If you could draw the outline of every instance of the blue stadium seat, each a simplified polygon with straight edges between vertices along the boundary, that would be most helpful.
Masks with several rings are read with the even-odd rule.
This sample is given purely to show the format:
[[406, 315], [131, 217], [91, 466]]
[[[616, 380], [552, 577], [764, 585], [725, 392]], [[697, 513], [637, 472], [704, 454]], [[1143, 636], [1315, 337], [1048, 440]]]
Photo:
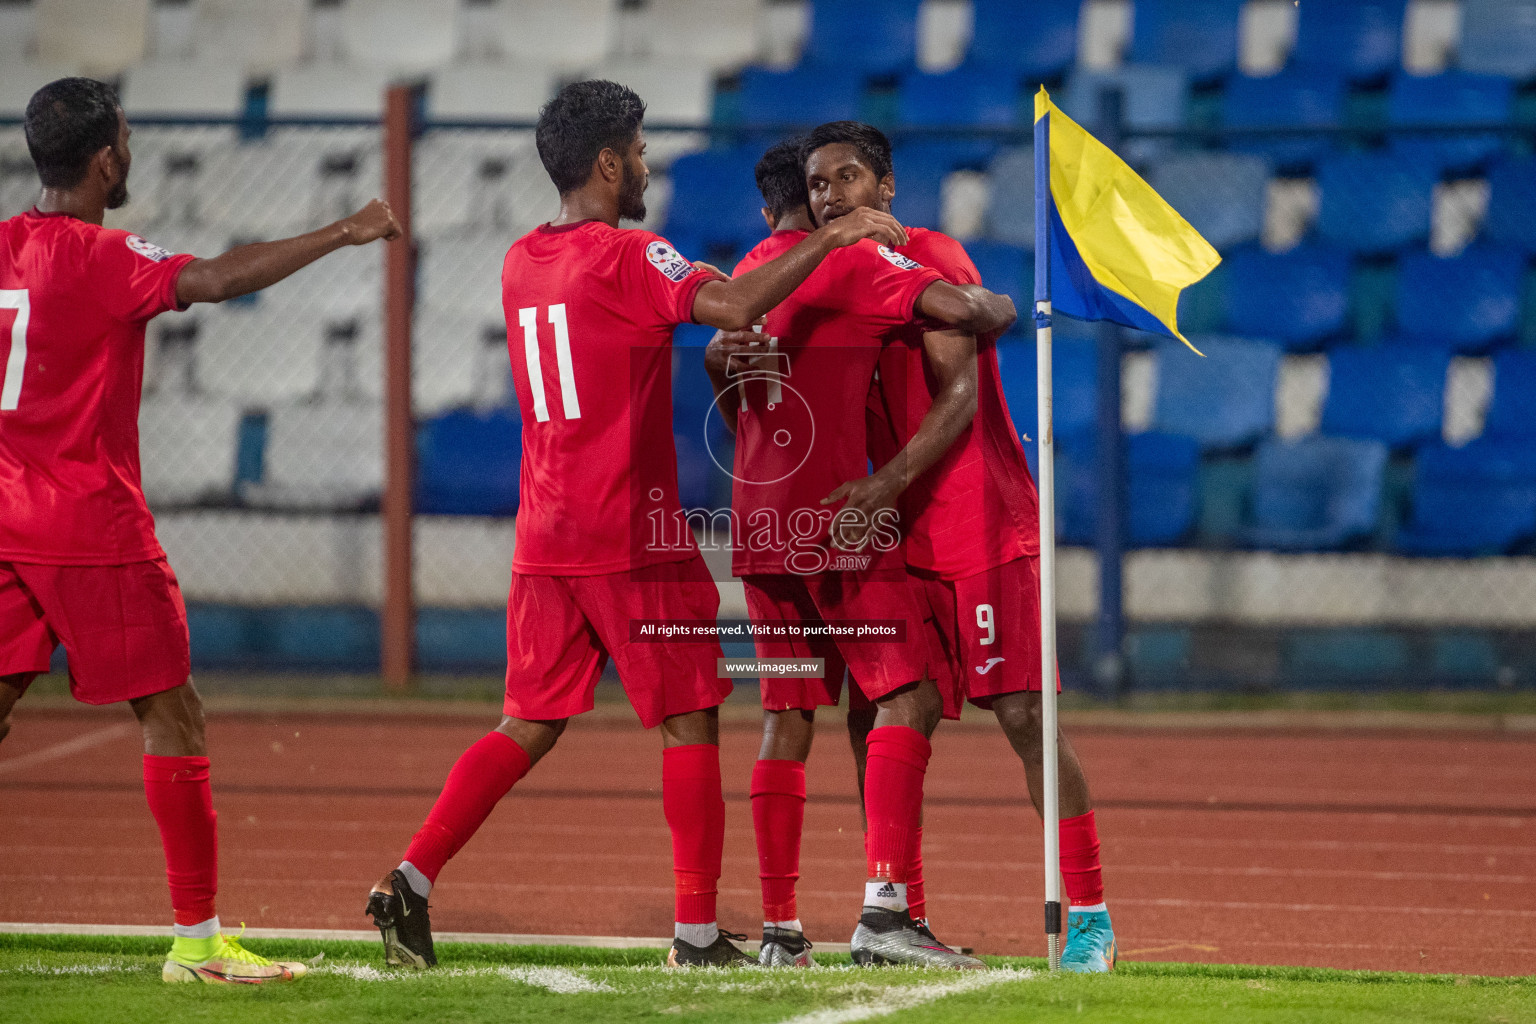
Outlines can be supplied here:
[[1456, 54], [1458, 65], [1464, 70], [1476, 73], [1502, 75], [1518, 79], [1536, 78], [1536, 0], [1461, 0], [1462, 27]]
[[904, 224], [935, 229], [940, 228], [942, 217], [942, 186], [944, 179], [966, 161], [972, 149], [969, 143], [952, 144], [946, 140], [925, 139], [896, 144], [892, 156], [896, 179], [896, 195], [892, 205], [893, 212]]
[[1017, 81], [985, 67], [965, 66], [951, 71], [934, 74], [913, 71], [902, 78], [897, 97], [897, 124], [902, 127], [966, 127], [1011, 128], [1021, 122], [1021, 94]]
[[[1432, 76], [1396, 75], [1388, 97], [1388, 123], [1393, 126], [1433, 125], [1491, 125], [1508, 123], [1513, 110], [1514, 84], [1508, 77], [1449, 72]], [[1391, 151], [1407, 159], [1435, 165], [1443, 170], [1463, 170], [1479, 166], [1498, 154], [1506, 143], [1499, 133], [1462, 133], [1453, 135], [1442, 133], [1396, 134], [1391, 137]]]
[[1134, 23], [1129, 58], [1136, 63], [1180, 65], [1196, 80], [1218, 79], [1232, 73], [1238, 64], [1239, 17], [1246, 0], [1136, 0], [1133, 17]]
[[1323, 239], [1357, 253], [1384, 253], [1427, 241], [1430, 232], [1434, 190], [1440, 171], [1432, 162], [1410, 161], [1394, 155], [1349, 153], [1330, 156], [1318, 163], [1317, 182], [1321, 196], [1316, 231]]
[[1398, 550], [1414, 555], [1476, 556], [1504, 554], [1519, 542], [1536, 536], [1536, 453], [1528, 443], [1480, 440], [1458, 449], [1436, 444], [1421, 450], [1416, 457], [1411, 517], [1397, 540]]
[[[1239, 129], [1270, 128], [1334, 128], [1340, 125], [1345, 95], [1345, 81], [1339, 73], [1327, 69], [1291, 68], [1269, 77], [1234, 76], [1227, 83], [1222, 96], [1221, 119], [1225, 127]], [[1229, 149], [1267, 156], [1278, 166], [1287, 168], [1311, 165], [1332, 150], [1333, 142], [1328, 135], [1277, 134], [1273, 136], [1232, 137]]]
[[887, 0], [874, 4], [859, 0], [813, 0], [810, 28], [801, 58], [802, 66], [853, 67], [869, 75], [890, 75], [905, 71], [915, 63], [916, 29], [920, 0]]
[[829, 121], [859, 118], [863, 86], [862, 77], [855, 68], [843, 67], [805, 67], [784, 71], [761, 68], [748, 68], [742, 72], [738, 101], [740, 118], [746, 125], [795, 125], [812, 126]]
[[521, 455], [521, 422], [514, 406], [482, 411], [459, 409], [425, 420], [417, 428], [416, 504], [418, 511], [431, 514], [510, 515], [518, 511]]
[[[1200, 445], [1192, 438], [1167, 433], [1147, 432], [1127, 436], [1125, 452], [1127, 495], [1127, 535], [1131, 547], [1171, 546], [1185, 541], [1193, 531], [1198, 514]], [[1063, 455], [1060, 464], [1061, 539], [1070, 544], [1092, 544], [1095, 540], [1099, 511], [1097, 472], [1093, 445], [1082, 445]]]
[[1033, 328], [1031, 317], [1033, 286], [1033, 265], [1026, 250], [1006, 243], [984, 240], [976, 240], [966, 243], [966, 250], [980, 274], [984, 286], [993, 291], [1010, 295], [1020, 315], [1014, 329], [1020, 331]]
[[1281, 356], [1279, 347], [1262, 341], [1198, 336], [1191, 339], [1205, 356], [1201, 358], [1176, 341], [1160, 344], [1156, 350], [1156, 392], [1152, 423], [1153, 430], [1193, 437], [1206, 449], [1229, 449], [1250, 445], [1273, 429], [1275, 420], [1275, 391]]
[[1031, 249], [1034, 245], [1034, 157], [1032, 147], [1004, 149], [995, 156], [988, 169], [989, 188], [987, 214], [987, 232], [992, 238]]
[[1483, 437], [1523, 441], [1528, 444], [1536, 444], [1536, 375], [1536, 353], [1528, 350], [1500, 352], [1494, 359], [1494, 385], [1484, 424]]
[[[1090, 444], [1096, 421], [1097, 390], [1095, 345], [1092, 341], [1063, 340], [1058, 334], [1052, 345], [1053, 371], [1053, 429], [1059, 443], [1065, 446], [1082, 447]], [[1023, 433], [1032, 437], [1036, 434], [1038, 392], [1037, 357], [1033, 339], [998, 344], [1000, 377], [1005, 397], [1016, 427]], [[1028, 449], [1033, 457], [1034, 448], [1032, 444]]]
[[1314, 436], [1292, 441], [1273, 439], [1262, 442], [1257, 450], [1250, 524], [1239, 533], [1244, 542], [1253, 547], [1286, 550], [1328, 550], [1340, 548], [1371, 534], [1376, 530], [1388, 451], [1385, 445], [1376, 441]]
[[1369, 348], [1343, 347], [1330, 352], [1329, 387], [1323, 410], [1321, 430], [1330, 436], [1373, 439], [1397, 449], [1437, 439], [1441, 433], [1449, 355], [1439, 349], [1409, 346]]
[[1357, 80], [1377, 78], [1396, 69], [1401, 61], [1401, 44], [1406, 0], [1328, 0], [1324, 2], [1299, 5], [1296, 42], [1289, 58], [1293, 65], [1312, 65], [1336, 69]]
[[1270, 167], [1268, 161], [1256, 155], [1225, 153], [1190, 153], [1166, 156], [1157, 160], [1146, 174], [1148, 183], [1217, 249], [1224, 251], [1235, 245], [1257, 240], [1263, 231]]
[[1078, 39], [1078, 20], [1082, 0], [973, 0], [973, 34], [966, 61], [993, 69], [1018, 81], [1022, 77], [1031, 82], [1053, 77], [1074, 64]]
[[1508, 157], [1495, 163], [1488, 172], [1489, 200], [1487, 213], [1483, 227], [1483, 235], [1491, 241], [1515, 246], [1528, 254], [1536, 253], [1536, 156]]
[[1102, 131], [1099, 121], [1099, 94], [1104, 88], [1119, 87], [1123, 94], [1123, 116], [1126, 128], [1145, 129], [1183, 128], [1188, 90], [1187, 74], [1180, 68], [1163, 66], [1127, 65], [1115, 70], [1075, 70], [1069, 78], [1065, 92], [1058, 102], [1063, 112], [1092, 133]]
[[[665, 232], [705, 246], [730, 246], [739, 252], [748, 249], [768, 233], [760, 212], [762, 201], [755, 183], [754, 168], [762, 152], [756, 147], [728, 150], [708, 150], [685, 155], [674, 161], [669, 172], [673, 188]], [[692, 258], [703, 258], [689, 253]]]
[[1244, 247], [1229, 254], [1223, 266], [1225, 319], [1228, 328], [1237, 335], [1273, 338], [1289, 350], [1310, 349], [1344, 331], [1348, 307], [1349, 256], [1341, 250], [1313, 244], [1304, 244], [1285, 253], [1269, 253], [1257, 247]]
[[1522, 283], [1526, 264], [1520, 252], [1508, 247], [1478, 245], [1447, 259], [1422, 250], [1406, 254], [1400, 259], [1396, 303], [1397, 328], [1406, 338], [1463, 352], [1481, 352], [1499, 342], [1513, 338], [1519, 325]]

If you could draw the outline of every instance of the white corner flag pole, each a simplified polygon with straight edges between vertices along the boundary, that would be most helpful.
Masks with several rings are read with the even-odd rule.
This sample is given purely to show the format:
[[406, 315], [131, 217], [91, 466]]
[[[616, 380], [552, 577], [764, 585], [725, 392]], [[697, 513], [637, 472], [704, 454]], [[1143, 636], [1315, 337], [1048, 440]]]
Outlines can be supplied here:
[[1038, 466], [1042, 711], [1044, 870], [1045, 876], [1045, 925], [1049, 970], [1060, 970], [1062, 932], [1059, 815], [1055, 569], [1054, 453], [1049, 223], [1049, 113], [1035, 122], [1035, 318], [1037, 338], [1038, 422]]

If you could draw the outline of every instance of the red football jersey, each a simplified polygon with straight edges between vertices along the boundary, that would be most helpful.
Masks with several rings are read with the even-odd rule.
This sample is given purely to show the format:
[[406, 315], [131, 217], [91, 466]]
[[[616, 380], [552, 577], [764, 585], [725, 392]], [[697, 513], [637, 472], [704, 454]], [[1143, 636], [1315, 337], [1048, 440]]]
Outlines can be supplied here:
[[559, 227], [540, 226], [513, 244], [504, 261], [502, 287], [513, 376], [522, 416], [521, 491], [513, 569], [523, 574], [596, 576], [691, 557], [698, 548], [682, 522], [672, 424], [671, 360], [673, 327], [691, 320], [695, 294], [710, 278], [653, 232], [619, 229], [593, 219]]
[[[978, 337], [978, 410], [975, 418], [943, 456], [906, 491], [901, 511], [907, 530], [907, 564], [952, 579], [961, 579], [1039, 551], [1038, 497], [1019, 435], [1010, 417], [1000, 381], [995, 336]], [[877, 467], [894, 458], [916, 432], [933, 401], [934, 381], [923, 354], [921, 325], [904, 329], [901, 343], [890, 345], [880, 359], [878, 386], [870, 390], [870, 457]], [[940, 271], [954, 284], [982, 284], [979, 273], [959, 242], [937, 231], [908, 227], [910, 242], [900, 250], [912, 259]]]
[[0, 222], [0, 397], [0, 561], [70, 565], [112, 565], [163, 557], [141, 486], [138, 425], [147, 320], [177, 306], [176, 281], [191, 255], [174, 255], [124, 231], [107, 229], [66, 215], [33, 211]]
[[[762, 334], [770, 352], [757, 361], [758, 372], [743, 375], [732, 395], [746, 397], [738, 407], [732, 513], [739, 532], [732, 556], [735, 575], [822, 571], [831, 518], [839, 506], [823, 506], [820, 501], [842, 483], [867, 475], [866, 437], [863, 405], [859, 398], [868, 392], [882, 347], [895, 338], [897, 329], [913, 320], [919, 295], [943, 275], [870, 240], [833, 251], [784, 302], [769, 313]], [[736, 266], [739, 275], [775, 258], [806, 237], [805, 231], [778, 231], [760, 243]]]

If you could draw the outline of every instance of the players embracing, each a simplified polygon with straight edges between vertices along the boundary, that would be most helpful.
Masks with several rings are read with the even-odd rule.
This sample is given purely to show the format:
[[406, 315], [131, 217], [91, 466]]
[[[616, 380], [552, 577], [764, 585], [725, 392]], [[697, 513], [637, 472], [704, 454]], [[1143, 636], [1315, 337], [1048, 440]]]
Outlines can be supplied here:
[[[943, 714], [957, 718], [964, 701], [993, 711], [1023, 765], [1031, 798], [1039, 810], [1043, 783], [1041, 712], [1038, 498], [1000, 383], [995, 341], [1012, 320], [991, 324], [946, 319], [930, 309], [913, 309], [914, 315], [882, 337], [872, 382], [867, 374], [867, 454], [876, 471], [865, 476], [861, 459], [841, 460], [847, 475], [826, 497], [852, 525], [833, 541], [879, 558], [883, 528], [898, 522], [910, 592], [916, 594], [925, 628], [943, 652]], [[851, 678], [848, 726], [861, 772], [871, 879], [853, 946], [857, 960], [970, 966], [932, 936], [924, 914], [920, 818], [921, 783], [932, 728], [901, 731], [868, 708], [861, 689], [884, 686], [869, 657], [844, 657]], [[810, 743], [811, 701], [786, 699], [781, 681], [765, 679], [765, 736], [752, 787], [765, 909], [764, 962], [804, 963], [782, 951], [806, 946], [797, 922], [774, 919], [792, 909], [804, 799], [804, 754]], [[1104, 899], [1097, 832], [1084, 772], [1068, 739], [1059, 735], [1062, 867], [1071, 904], [1064, 968], [1089, 972], [1112, 970], [1117, 950]], [[890, 144], [878, 128], [855, 122], [832, 122], [816, 128], [799, 146], [810, 229], [867, 209], [888, 212], [897, 187]], [[916, 273], [937, 271], [953, 285], [979, 287], [980, 276], [959, 242], [937, 231], [911, 227], [909, 243], [883, 255]], [[861, 298], [849, 291], [841, 303], [826, 302], [829, 322], [818, 327], [846, 338], [861, 336]], [[748, 609], [755, 620], [823, 614], [815, 603], [774, 607], [747, 576]], [[714, 364], [760, 350], [759, 340], [740, 332], [717, 338]], [[893, 767], [905, 801], [899, 835], [881, 817]], [[838, 610], [878, 618], [911, 606], [911, 596], [888, 584], [889, 605]], [[841, 663], [831, 658], [822, 703], [836, 704]], [[767, 321], [779, 347], [790, 344], [775, 327], [778, 310]], [[781, 652], [759, 642], [759, 656], [801, 651]], [[792, 306], [806, 298], [802, 290], [785, 303]]]

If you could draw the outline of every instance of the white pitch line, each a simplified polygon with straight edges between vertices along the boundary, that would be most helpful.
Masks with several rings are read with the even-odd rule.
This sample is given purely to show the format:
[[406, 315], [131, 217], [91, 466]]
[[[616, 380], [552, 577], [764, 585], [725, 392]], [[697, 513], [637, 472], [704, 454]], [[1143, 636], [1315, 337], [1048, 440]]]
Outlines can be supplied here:
[[136, 731], [137, 727], [131, 723], [120, 723], [115, 725], [90, 732], [70, 740], [64, 741], [21, 756], [0, 761], [0, 774], [18, 771], [40, 764], [79, 753]]
[[985, 971], [968, 972], [955, 981], [906, 987], [892, 987], [874, 999], [842, 1007], [814, 1011], [786, 1019], [779, 1024], [846, 1024], [887, 1016], [894, 1013], [922, 1006], [940, 999], [1004, 984], [1034, 978], [1034, 971], [1002, 968]]
[[448, 968], [425, 973], [410, 971], [385, 971], [369, 965], [330, 964], [322, 966], [316, 972], [338, 975], [361, 981], [410, 981], [424, 978], [489, 977], [519, 982], [557, 994], [605, 993], [617, 991], [610, 986], [588, 978], [573, 970], [546, 966], [475, 968]]
[[[622, 949], [641, 948], [668, 949], [673, 940], [661, 937], [583, 936], [495, 933], [435, 932], [434, 942], [532, 946], [565, 946]], [[170, 937], [170, 926], [11, 922], [0, 922], [0, 934], [12, 934]], [[261, 939], [329, 941], [378, 941], [379, 933], [375, 930], [247, 928], [244, 933], [246, 938]], [[817, 941], [816, 948], [833, 952], [848, 952], [847, 943], [824, 943]]]

